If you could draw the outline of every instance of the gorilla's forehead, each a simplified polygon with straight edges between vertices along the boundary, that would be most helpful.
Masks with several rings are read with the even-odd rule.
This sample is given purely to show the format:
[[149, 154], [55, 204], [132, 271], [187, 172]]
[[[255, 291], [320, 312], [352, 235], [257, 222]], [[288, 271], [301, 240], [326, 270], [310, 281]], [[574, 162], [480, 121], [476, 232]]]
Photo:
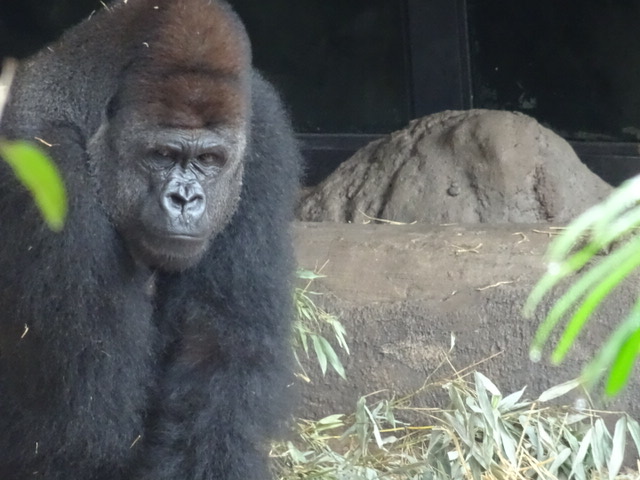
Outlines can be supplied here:
[[163, 125], [151, 129], [145, 134], [140, 136], [139, 138], [143, 148], [153, 149], [159, 147], [164, 147], [186, 153], [191, 153], [200, 152], [220, 145], [230, 148], [241, 147], [244, 143], [245, 134], [240, 134], [236, 128], [221, 127], [185, 129]]
[[211, 77], [200, 74], [191, 74], [187, 73], [173, 76], [166, 79], [162, 89], [155, 91], [155, 98], [150, 99], [146, 104], [153, 118], [158, 118], [162, 122], [178, 127], [191, 128], [198, 128], [226, 123], [237, 123], [246, 118], [248, 107], [248, 89], [240, 77], [227, 77], [223, 78]]
[[251, 55], [250, 46], [243, 26], [226, 4], [207, 0], [192, 0], [187, 8], [183, 2], [162, 2], [140, 1], [120, 6], [124, 11], [139, 10], [149, 19], [149, 25], [133, 35], [137, 38], [132, 54], [134, 58], [127, 65], [118, 94], [120, 105], [124, 107], [133, 102], [149, 117], [159, 119], [163, 123], [185, 128], [201, 128], [213, 124], [241, 122], [248, 114], [250, 95]]

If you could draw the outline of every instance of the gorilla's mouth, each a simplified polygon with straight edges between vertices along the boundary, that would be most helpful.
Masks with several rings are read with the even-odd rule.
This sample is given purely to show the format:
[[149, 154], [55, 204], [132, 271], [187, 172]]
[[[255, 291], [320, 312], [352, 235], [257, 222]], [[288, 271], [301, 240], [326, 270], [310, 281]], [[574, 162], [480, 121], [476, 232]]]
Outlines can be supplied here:
[[187, 242], [192, 242], [197, 243], [206, 241], [207, 237], [198, 235], [186, 234], [168, 234], [163, 237], [169, 241], [174, 241], [179, 242], [183, 241], [189, 243]]
[[150, 267], [170, 271], [179, 271], [194, 265], [202, 256], [208, 245], [208, 237], [204, 236], [180, 233], [169, 233], [151, 232], [140, 229], [130, 243], [130, 250], [135, 259]]

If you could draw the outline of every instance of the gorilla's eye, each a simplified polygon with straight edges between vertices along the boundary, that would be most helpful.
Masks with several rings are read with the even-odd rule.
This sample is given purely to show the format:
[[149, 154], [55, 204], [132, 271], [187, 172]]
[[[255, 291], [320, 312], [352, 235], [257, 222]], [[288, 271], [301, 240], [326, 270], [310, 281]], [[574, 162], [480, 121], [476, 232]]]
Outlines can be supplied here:
[[169, 149], [163, 148], [158, 148], [152, 151], [151, 156], [153, 166], [157, 168], [168, 168], [172, 167], [175, 163], [175, 156], [174, 152]]
[[203, 167], [211, 167], [222, 168], [226, 163], [226, 159], [225, 155], [221, 152], [209, 152], [198, 155], [197, 162]]

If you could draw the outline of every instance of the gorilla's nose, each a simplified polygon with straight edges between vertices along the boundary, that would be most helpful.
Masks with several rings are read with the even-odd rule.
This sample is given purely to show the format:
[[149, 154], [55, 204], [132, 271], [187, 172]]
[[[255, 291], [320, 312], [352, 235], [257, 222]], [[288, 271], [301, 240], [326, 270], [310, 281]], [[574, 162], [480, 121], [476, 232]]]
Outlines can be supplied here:
[[205, 205], [205, 200], [204, 193], [201, 186], [197, 183], [191, 183], [189, 184], [183, 184], [175, 185], [166, 192], [162, 201], [162, 205], [166, 212], [173, 218], [181, 216], [185, 216], [191, 219], [196, 219], [200, 218], [204, 211]]

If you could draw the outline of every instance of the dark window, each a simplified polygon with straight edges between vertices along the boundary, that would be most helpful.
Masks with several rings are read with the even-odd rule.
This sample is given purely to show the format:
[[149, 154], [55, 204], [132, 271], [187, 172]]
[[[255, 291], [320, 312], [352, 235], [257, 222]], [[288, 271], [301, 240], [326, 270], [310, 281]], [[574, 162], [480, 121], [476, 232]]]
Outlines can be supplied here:
[[468, 0], [473, 94], [474, 107], [517, 110], [530, 114], [566, 138], [575, 140], [638, 141], [640, 137], [640, 4], [637, 0], [586, 0], [578, 1], [538, 0], [505, 1], [499, 0]]
[[293, 113], [296, 129], [303, 133], [381, 133], [403, 127], [409, 119], [411, 97], [410, 86], [411, 73], [408, 58], [408, 45], [405, 37], [406, 11], [404, 0], [306, 0], [302, 2], [287, 0], [272, 0], [267, 3], [253, 0], [231, 0], [247, 27], [253, 44], [255, 63], [282, 92]]

